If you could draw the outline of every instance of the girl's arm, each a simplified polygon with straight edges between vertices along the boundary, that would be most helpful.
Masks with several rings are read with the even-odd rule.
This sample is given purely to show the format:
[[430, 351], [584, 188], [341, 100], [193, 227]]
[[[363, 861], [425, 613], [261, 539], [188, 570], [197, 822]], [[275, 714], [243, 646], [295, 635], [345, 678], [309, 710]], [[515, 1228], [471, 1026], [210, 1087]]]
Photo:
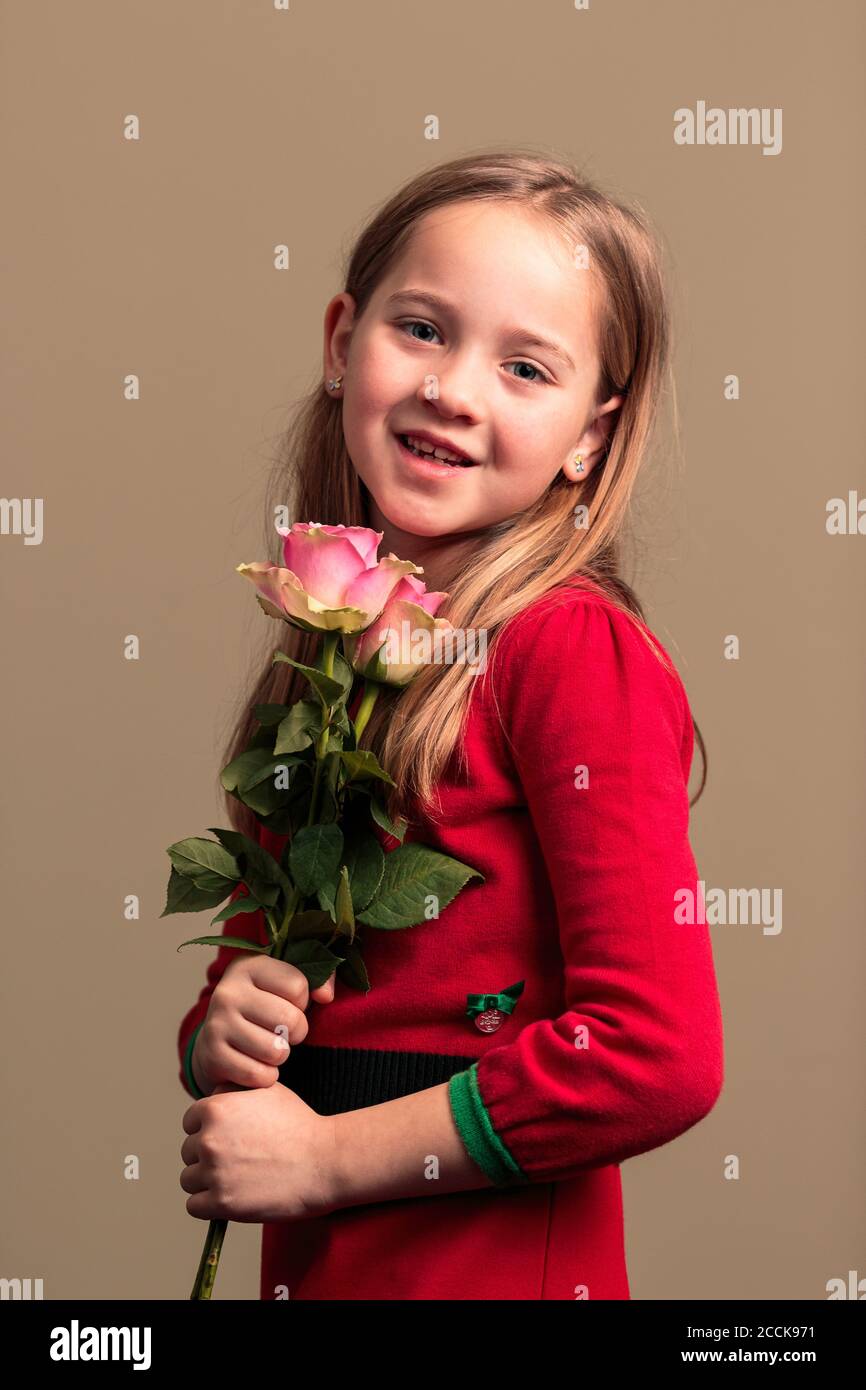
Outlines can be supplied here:
[[[625, 614], [590, 596], [572, 595], [521, 622], [502, 665], [498, 704], [554, 893], [563, 965], [561, 1014], [528, 1022], [512, 1042], [493, 1048], [450, 1082], [394, 1101], [334, 1117], [336, 1199], [344, 1204], [481, 1187], [564, 1180], [596, 1167], [616, 1163], [675, 1139], [707, 1114], [720, 1094], [723, 1077], [722, 1021], [708, 928], [699, 921], [678, 921], [676, 893], [699, 890], [689, 838], [688, 776], [694, 731], [682, 682], [664, 669]], [[439, 1178], [427, 1178], [424, 1164], [438, 1158]]]
[[334, 1205], [339, 1207], [411, 1197], [430, 1196], [493, 1185], [481, 1168], [470, 1158], [453, 1117], [447, 1082], [397, 1099], [333, 1116], [332, 1150], [326, 1164]]

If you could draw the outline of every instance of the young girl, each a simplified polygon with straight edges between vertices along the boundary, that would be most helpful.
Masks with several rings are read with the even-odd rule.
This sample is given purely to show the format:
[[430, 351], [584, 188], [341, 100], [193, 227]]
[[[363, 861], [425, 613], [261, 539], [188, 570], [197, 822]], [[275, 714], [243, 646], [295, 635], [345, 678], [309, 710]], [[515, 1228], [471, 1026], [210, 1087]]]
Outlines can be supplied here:
[[[682, 682], [618, 570], [620, 538], [668, 374], [669, 328], [659, 253], [642, 216], [611, 201], [564, 164], [521, 151], [460, 158], [420, 173], [371, 220], [352, 253], [345, 288], [325, 310], [324, 373], [290, 431], [274, 494], [300, 521], [373, 527], [387, 552], [422, 565], [427, 588], [449, 593], [438, 614], [487, 636], [486, 664], [427, 665], [408, 688], [381, 695], [361, 743], [375, 749], [399, 787], [388, 809], [409, 819], [406, 837], [447, 853], [481, 872], [436, 918], [405, 932], [361, 931], [371, 990], [366, 996], [333, 979], [310, 995], [305, 978], [289, 964], [222, 947], [179, 1031], [182, 1081], [197, 1100], [185, 1114], [182, 1185], [191, 1215], [263, 1223], [262, 1299], [627, 1299], [620, 1163], [678, 1137], [711, 1111], [723, 1082], [723, 1027], [707, 927], [678, 921], [676, 892], [699, 890], [688, 834], [688, 782], [695, 731]], [[249, 696], [225, 762], [254, 734], [253, 706], [303, 696], [302, 677], [271, 659], [275, 637], [303, 663], [315, 656], [314, 638], [271, 623], [267, 664]], [[232, 822], [278, 855], [285, 844], [231, 797]], [[267, 942], [261, 914], [236, 915], [223, 930]], [[274, 1031], [287, 1026], [291, 1053], [274, 1053]]]

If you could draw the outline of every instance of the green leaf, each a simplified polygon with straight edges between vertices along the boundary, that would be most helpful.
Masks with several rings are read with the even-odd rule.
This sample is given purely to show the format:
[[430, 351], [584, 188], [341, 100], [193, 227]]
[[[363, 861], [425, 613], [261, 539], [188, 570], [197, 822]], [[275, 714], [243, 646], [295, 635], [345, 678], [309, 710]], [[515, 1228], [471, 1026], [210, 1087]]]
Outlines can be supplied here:
[[304, 939], [291, 941], [287, 944], [282, 958], [295, 966], [306, 976], [311, 990], [325, 983], [339, 966], [343, 964], [345, 957], [336, 955], [320, 942], [315, 940]]
[[369, 992], [371, 986], [361, 952], [357, 942], [340, 947], [345, 953], [345, 959], [343, 964], [337, 972], [337, 978], [345, 984], [362, 992]]
[[255, 943], [243, 938], [221, 935], [198, 937], [182, 943], [177, 949], [179, 951], [184, 946], [192, 944], [214, 945], [221, 947], [237, 948], [263, 954], [270, 953], [270, 945], [265, 946]]
[[400, 846], [386, 855], [383, 876], [376, 896], [364, 911], [357, 914], [360, 922], [379, 929], [392, 930], [407, 928], [429, 920], [425, 914], [425, 899], [432, 894], [437, 898], [439, 912], [451, 902], [471, 877], [484, 881], [478, 871], [448, 856], [415, 842]]
[[324, 706], [333, 705], [343, 696], [344, 690], [343, 686], [339, 681], [327, 676], [321, 671], [316, 668], [307, 666], [289, 657], [281, 651], [277, 651], [274, 656], [274, 661], [283, 661], [301, 671], [313, 687], [319, 697], [320, 703]]
[[[263, 813], [257, 812], [258, 821], [267, 829], [278, 835], [292, 835], [305, 824], [309, 813], [309, 801], [312, 784], [312, 765], [301, 763], [292, 768], [289, 790], [280, 790], [275, 800], [276, 804]], [[288, 862], [285, 851], [281, 861], [285, 870]]]
[[180, 872], [172, 865], [167, 890], [167, 903], [160, 917], [182, 912], [195, 912], [215, 907], [232, 891], [232, 884], [220, 881], [218, 886], [207, 889], [202, 887], [197, 881]]
[[219, 914], [212, 919], [211, 926], [219, 922], [231, 919], [236, 915], [245, 913], [250, 914], [262, 910], [264, 905], [256, 900], [252, 895], [245, 895], [227, 904]]
[[241, 879], [240, 869], [236, 859], [221, 845], [200, 837], [191, 837], [172, 844], [167, 851], [172, 863], [178, 872], [191, 878], [205, 890], [217, 888], [222, 881], [226, 882], [228, 892]]
[[304, 897], [313, 897], [320, 888], [336, 877], [343, 849], [343, 836], [338, 824], [318, 824], [300, 829], [293, 839], [289, 860], [292, 877]]
[[346, 843], [343, 860], [349, 875], [349, 884], [355, 911], [360, 911], [369, 904], [378, 889], [384, 870], [385, 854], [377, 839], [369, 830], [360, 829], [352, 832]]
[[265, 768], [272, 761], [273, 755], [272, 750], [266, 747], [250, 747], [231, 761], [220, 773], [221, 782], [226, 791], [240, 791], [260, 769]]
[[267, 703], [255, 706], [254, 714], [259, 723], [266, 728], [279, 724], [289, 713], [291, 707], [284, 704]]
[[345, 659], [339, 650], [335, 649], [333, 658], [332, 677], [341, 687], [343, 700], [349, 695], [355, 680], [355, 673], [353, 669]]
[[[268, 763], [263, 765], [236, 794], [240, 800], [254, 811], [262, 815], [267, 815], [287, 804], [290, 800], [295, 776], [295, 770], [301, 761], [291, 755], [269, 755]], [[278, 776], [281, 785], [277, 785]]]
[[344, 864], [340, 871], [335, 903], [336, 909], [336, 925], [341, 934], [348, 936], [350, 942], [354, 939], [355, 931], [355, 919], [349, 883], [348, 870]]
[[344, 736], [348, 736], [352, 730], [352, 725], [344, 705], [340, 703], [336, 708], [330, 722], [331, 729], [341, 732]]
[[321, 908], [328, 913], [329, 919], [336, 928], [336, 915], [335, 896], [333, 886], [329, 884], [323, 886], [317, 890], [316, 896]]
[[242, 877], [253, 895], [263, 904], [272, 907], [277, 901], [281, 888], [289, 895], [295, 887], [276, 859], [262, 846], [239, 832], [208, 827], [210, 833], [216, 835], [225, 848], [234, 854], [242, 865]]
[[315, 702], [303, 700], [297, 702], [279, 724], [273, 750], [275, 754], [298, 752], [307, 747], [313, 742], [313, 737], [321, 731], [321, 705]]
[[370, 810], [373, 820], [388, 834], [402, 842], [409, 823], [401, 817], [396, 822], [391, 820], [384, 808], [374, 795], [370, 797]]
[[288, 939], [292, 940], [305, 939], [324, 936], [331, 937], [334, 933], [335, 925], [328, 912], [315, 909], [309, 909], [295, 914], [290, 920], [288, 931]]
[[285, 803], [289, 788], [275, 786], [275, 774], [278, 768], [286, 767], [291, 768], [302, 760], [286, 755], [275, 756], [269, 748], [256, 747], [248, 749], [227, 765], [220, 774], [222, 785], [257, 814], [268, 815]]
[[354, 750], [341, 753], [341, 759], [348, 771], [348, 780], [370, 778], [374, 777], [395, 786], [396, 784], [390, 776], [381, 766], [374, 753], [368, 749]]

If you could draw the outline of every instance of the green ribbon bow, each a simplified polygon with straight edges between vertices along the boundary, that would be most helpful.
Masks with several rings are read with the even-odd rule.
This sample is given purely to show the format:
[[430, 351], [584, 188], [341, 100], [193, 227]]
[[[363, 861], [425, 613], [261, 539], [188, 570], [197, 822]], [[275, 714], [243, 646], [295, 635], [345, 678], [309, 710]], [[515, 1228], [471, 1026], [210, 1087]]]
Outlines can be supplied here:
[[519, 996], [523, 993], [525, 981], [520, 981], [499, 993], [491, 994], [468, 994], [466, 1014], [472, 1017], [491, 1009], [497, 1009], [506, 1014], [512, 1014]]

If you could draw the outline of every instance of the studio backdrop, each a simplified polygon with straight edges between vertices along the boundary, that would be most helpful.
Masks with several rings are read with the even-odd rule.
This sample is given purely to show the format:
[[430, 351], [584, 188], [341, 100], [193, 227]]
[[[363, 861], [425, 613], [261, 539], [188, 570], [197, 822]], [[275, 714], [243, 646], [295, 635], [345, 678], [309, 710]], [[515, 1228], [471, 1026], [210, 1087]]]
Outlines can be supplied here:
[[[637, 483], [623, 571], [679, 671], [707, 747], [708, 777], [689, 826], [706, 902], [725, 1027], [725, 1086], [708, 1116], [678, 1139], [622, 1164], [631, 1298], [814, 1299], [857, 1297], [864, 1268], [863, 580], [866, 533], [861, 331], [864, 311], [862, 143], [864, 9], [852, 0], [817, 6], [802, 0], [593, 0], [277, 3], [272, 0], [92, 0], [76, 5], [5, 0], [1, 13], [0, 133], [4, 189], [3, 496], [0, 503], [3, 610], [3, 1209], [0, 1274], [53, 1298], [187, 1299], [207, 1223], [189, 1216], [180, 1182], [183, 1115], [194, 1102], [180, 1083], [177, 1032], [215, 952], [179, 943], [206, 930], [212, 914], [164, 917], [170, 843], [227, 823], [217, 778], [239, 701], [275, 636], [235, 566], [267, 557], [266, 491], [293, 406], [323, 378], [323, 308], [343, 288], [346, 256], [365, 222], [400, 185], [435, 163], [490, 149], [527, 148], [570, 161], [610, 197], [641, 207], [663, 246], [672, 305], [674, 390], [659, 404], [663, 425]], [[231, 1223], [215, 1297], [258, 1298], [260, 1226]]]

